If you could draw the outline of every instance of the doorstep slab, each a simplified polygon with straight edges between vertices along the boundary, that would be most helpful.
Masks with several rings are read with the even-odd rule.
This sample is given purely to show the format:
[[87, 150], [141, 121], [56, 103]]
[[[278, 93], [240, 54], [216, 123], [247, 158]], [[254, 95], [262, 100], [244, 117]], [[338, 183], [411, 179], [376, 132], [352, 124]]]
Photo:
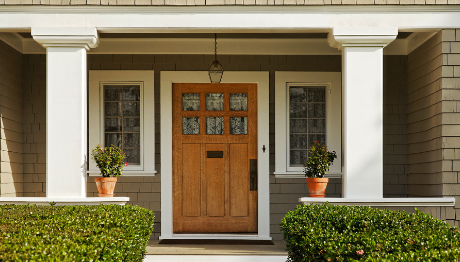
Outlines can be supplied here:
[[298, 198], [300, 203], [306, 204], [315, 203], [319, 204], [328, 203], [334, 205], [343, 205], [366, 206], [384, 206], [405, 207], [414, 206], [412, 207], [421, 206], [455, 206], [455, 198], [394, 198], [379, 198], [373, 199], [365, 198], [367, 199], [355, 198], [323, 198], [307, 197]]
[[143, 262], [185, 262], [183, 261], [192, 262], [284, 262], [288, 259], [287, 255], [281, 256], [256, 256], [234, 255], [146, 255]]
[[69, 205], [91, 205], [110, 204], [125, 205], [129, 201], [129, 197], [99, 197], [77, 198], [58, 198], [36, 197], [0, 197], [0, 205], [7, 204], [14, 204], [19, 205], [28, 204], [45, 205], [49, 205], [53, 202], [56, 203], [56, 206]]
[[[159, 240], [155, 240], [151, 239], [146, 248], [146, 255], [152, 255], [156, 256], [161, 255], [173, 255], [177, 256], [190, 255], [195, 255], [199, 256], [203, 255], [234, 256], [282, 256], [287, 257], [286, 244], [282, 241], [273, 241], [273, 245], [239, 245], [217, 244], [159, 244]], [[187, 261], [186, 259], [181, 261]]]

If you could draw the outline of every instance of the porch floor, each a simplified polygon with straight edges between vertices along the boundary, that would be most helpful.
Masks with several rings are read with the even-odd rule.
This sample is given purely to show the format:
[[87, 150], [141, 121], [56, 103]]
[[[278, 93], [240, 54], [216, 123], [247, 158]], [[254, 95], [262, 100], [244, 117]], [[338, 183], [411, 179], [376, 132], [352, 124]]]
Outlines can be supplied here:
[[218, 245], [212, 244], [208, 245], [196, 244], [158, 244], [159, 240], [150, 240], [147, 246], [147, 256], [152, 255], [208, 255], [241, 256], [280, 256], [287, 257], [287, 253], [285, 245], [283, 241], [273, 241], [275, 245]]

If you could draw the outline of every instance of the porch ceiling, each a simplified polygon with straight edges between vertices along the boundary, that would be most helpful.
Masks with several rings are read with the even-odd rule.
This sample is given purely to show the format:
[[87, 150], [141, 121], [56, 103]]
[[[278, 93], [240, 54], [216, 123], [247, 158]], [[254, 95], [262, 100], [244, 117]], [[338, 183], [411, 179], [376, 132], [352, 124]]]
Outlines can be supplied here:
[[[327, 41], [327, 32], [311, 32], [309, 33], [218, 33], [218, 54], [233, 55], [341, 55], [341, 51], [330, 46]], [[214, 48], [214, 34], [204, 33], [101, 33], [99, 47], [90, 50], [88, 54], [213, 54]], [[432, 36], [435, 32], [400, 32], [397, 39], [384, 49], [385, 55], [406, 55], [419, 46]], [[44, 54], [46, 50], [32, 38], [29, 32], [18, 32], [16, 33], [0, 33], [0, 39], [7, 43], [23, 54]]]

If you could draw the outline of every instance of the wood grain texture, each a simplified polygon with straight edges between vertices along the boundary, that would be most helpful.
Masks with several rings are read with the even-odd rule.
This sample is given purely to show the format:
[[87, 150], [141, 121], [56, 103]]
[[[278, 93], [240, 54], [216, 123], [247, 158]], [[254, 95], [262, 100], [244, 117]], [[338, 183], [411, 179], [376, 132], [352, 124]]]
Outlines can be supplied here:
[[200, 193], [201, 185], [201, 144], [183, 144], [182, 151], [182, 160], [183, 164], [182, 171], [182, 216], [200, 216], [201, 206], [201, 191]]
[[249, 172], [248, 149], [248, 144], [229, 144], [230, 152], [229, 156], [230, 160], [230, 216], [248, 216], [249, 212]]
[[[173, 84], [173, 233], [257, 233], [257, 191], [250, 191], [249, 182], [249, 159], [257, 159], [257, 84]], [[248, 93], [248, 111], [230, 111], [229, 101], [231, 93]], [[182, 93], [200, 93], [200, 111], [182, 111]], [[206, 111], [206, 93], [224, 93], [224, 111]], [[200, 135], [182, 135], [182, 117], [200, 117]], [[224, 135], [206, 135], [206, 117], [224, 117]], [[248, 117], [248, 134], [242, 135], [230, 135], [230, 117]], [[222, 158], [207, 158], [207, 151], [223, 151]]]
[[[206, 194], [206, 203], [207, 201], [206, 210], [207, 210], [206, 215], [210, 217], [223, 217], [225, 214], [225, 179], [224, 158], [206, 158], [206, 164], [205, 168], [207, 189]], [[226, 149], [224, 144], [206, 144], [206, 151], [224, 151], [224, 156], [226, 156]]]

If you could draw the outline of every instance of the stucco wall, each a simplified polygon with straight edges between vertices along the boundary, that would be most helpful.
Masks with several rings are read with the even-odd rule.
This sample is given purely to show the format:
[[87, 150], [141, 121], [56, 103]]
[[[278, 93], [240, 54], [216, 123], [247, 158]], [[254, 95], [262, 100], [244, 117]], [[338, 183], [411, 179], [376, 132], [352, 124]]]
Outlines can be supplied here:
[[18, 52], [0, 40], [0, 196], [9, 197], [22, 196], [23, 188], [22, 184], [23, 178], [23, 150], [22, 146], [23, 140], [23, 111], [22, 98], [23, 94], [22, 89], [22, 77], [23, 73], [22, 66], [22, 55]]
[[[157, 224], [154, 237], [158, 238], [161, 224], [160, 201], [161, 166], [160, 159], [160, 104], [159, 97], [160, 71], [189, 70], [207, 70], [209, 62], [214, 58], [208, 55], [88, 55], [88, 70], [155, 70], [155, 90], [156, 154], [155, 158], [158, 174], [154, 177], [120, 177], [116, 187], [116, 196], [128, 196], [133, 200], [129, 203], [152, 209], [156, 214], [156, 220]], [[406, 142], [405, 117], [405, 110], [406, 56], [385, 56], [384, 83], [384, 116], [384, 142], [385, 146], [384, 187], [385, 196], [392, 197], [405, 196], [405, 152], [404, 146]], [[24, 126], [24, 152], [30, 155], [30, 161], [24, 163], [24, 182], [25, 196], [45, 196], [45, 190], [45, 98], [45, 55], [25, 55], [25, 63], [24, 92], [32, 94], [24, 97], [24, 109], [26, 122]], [[222, 55], [217, 58], [227, 71], [270, 71], [270, 172], [274, 170], [275, 147], [274, 116], [274, 71], [320, 71], [341, 72], [341, 56], [226, 56]], [[274, 239], [282, 239], [279, 230], [279, 222], [284, 215], [298, 204], [298, 198], [308, 195], [308, 188], [304, 179], [276, 179], [274, 175], [270, 175], [271, 209], [271, 231]], [[331, 179], [327, 192], [328, 196], [335, 197], [341, 197], [341, 179]], [[91, 176], [88, 181], [88, 196], [97, 196], [97, 190]]]

